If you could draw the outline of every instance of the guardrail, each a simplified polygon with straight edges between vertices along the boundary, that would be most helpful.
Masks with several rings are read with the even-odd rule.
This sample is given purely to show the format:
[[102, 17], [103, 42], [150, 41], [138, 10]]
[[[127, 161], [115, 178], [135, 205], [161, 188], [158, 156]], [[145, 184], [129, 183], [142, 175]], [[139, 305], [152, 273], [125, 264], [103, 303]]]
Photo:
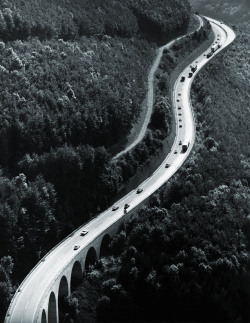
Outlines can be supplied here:
[[[57, 244], [34, 266], [24, 279], [17, 289], [13, 296], [7, 311], [5, 319], [5, 323], [9, 322], [10, 311], [15, 302], [18, 297], [18, 294], [26, 282], [37, 268], [40, 265], [45, 261], [46, 261], [46, 257], [47, 257], [60, 245], [65, 241], [73, 236], [79, 230], [83, 229], [86, 224], [96, 219], [94, 218], [89, 221], [76, 229]], [[191, 108], [193, 120], [194, 120], [194, 125], [195, 125], [194, 112], [193, 107], [191, 101], [190, 90], [189, 93], [189, 104]], [[215, 52], [215, 55], [221, 51], [226, 47], [222, 47], [224, 48], [221, 48]], [[191, 148], [189, 151], [188, 155], [189, 155], [194, 144], [194, 140], [191, 144]], [[182, 39], [180, 38], [186, 37], [191, 34], [190, 32], [190, 34], [182, 36], [176, 39]], [[221, 25], [213, 21], [213, 23], [221, 27]], [[228, 32], [224, 29], [223, 29], [225, 32], [228, 37]], [[189, 88], [192, 88], [191, 87], [193, 80], [190, 83]], [[175, 83], [174, 88], [175, 89], [178, 79]], [[194, 131], [193, 135], [195, 136], [195, 128], [194, 126]], [[51, 287], [49, 285], [45, 292]], [[176, 122], [176, 132], [178, 127]], [[60, 276], [61, 272], [56, 276], [56, 277]], [[175, 140], [174, 144], [176, 142], [176, 138]], [[47, 296], [47, 293], [43, 294], [45, 295], [46, 294]], [[201, 27], [200, 25], [199, 30]]]

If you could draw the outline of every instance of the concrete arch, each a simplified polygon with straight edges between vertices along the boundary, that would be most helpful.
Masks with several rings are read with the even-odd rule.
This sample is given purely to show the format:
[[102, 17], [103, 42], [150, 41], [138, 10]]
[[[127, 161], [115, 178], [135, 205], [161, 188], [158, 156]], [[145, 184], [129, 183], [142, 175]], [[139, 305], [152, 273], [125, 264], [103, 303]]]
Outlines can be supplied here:
[[43, 308], [42, 314], [41, 323], [47, 323], [46, 313], [44, 309]]
[[57, 323], [57, 305], [56, 298], [54, 292], [51, 292], [49, 299], [48, 310], [48, 323]]
[[81, 265], [79, 261], [76, 261], [73, 266], [72, 268], [71, 277], [71, 292], [75, 290], [75, 289], [79, 284], [83, 277], [83, 273]]
[[66, 310], [65, 297], [69, 295], [69, 290], [68, 281], [66, 277], [64, 276], [62, 276], [60, 282], [58, 292], [58, 308], [59, 322], [62, 321], [63, 317], [65, 317]]
[[69, 290], [67, 278], [64, 276], [63, 275], [60, 281], [58, 293], [58, 297], [60, 298], [66, 296], [70, 295], [69, 294]]
[[96, 263], [97, 259], [97, 255], [96, 251], [94, 247], [91, 247], [88, 251], [86, 256], [85, 263], [85, 271], [88, 271], [90, 266], [90, 265], [94, 265]]
[[102, 240], [100, 248], [100, 257], [103, 257], [108, 255], [109, 253], [110, 246], [111, 240], [111, 238], [109, 234], [105, 234]]

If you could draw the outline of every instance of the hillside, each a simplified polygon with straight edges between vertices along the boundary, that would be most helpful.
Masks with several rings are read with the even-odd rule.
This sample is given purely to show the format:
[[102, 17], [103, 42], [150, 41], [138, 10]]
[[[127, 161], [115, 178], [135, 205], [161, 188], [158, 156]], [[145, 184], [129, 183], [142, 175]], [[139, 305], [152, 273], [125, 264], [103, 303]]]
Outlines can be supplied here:
[[185, 32], [189, 23], [190, 7], [187, 1], [157, 0], [153, 4], [143, 0], [131, 1], [94, 0], [58, 1], [38, 0], [34, 1], [6, 0], [0, 2], [0, 120], [1, 124], [0, 137], [0, 281], [0, 322], [4, 317], [8, 303], [17, 286], [29, 271], [48, 250], [73, 229], [107, 207], [124, 180], [121, 167], [111, 161], [109, 149], [115, 145], [119, 147], [129, 133], [132, 125], [137, 119], [142, 108], [147, 89], [147, 76], [159, 43], [165, 42]]
[[190, 3], [193, 9], [198, 11], [204, 15], [212, 16], [216, 19], [225, 20], [233, 24], [243, 23], [249, 33], [250, 31], [249, 21], [250, 19], [250, 4], [248, 0], [227, 0], [229, 1], [221, 0], [212, 0], [208, 2], [207, 0], [190, 0]]
[[[79, 289], [67, 300], [69, 316], [73, 317], [73, 322], [80, 322], [87, 317], [90, 310], [97, 313], [98, 321], [179, 322], [249, 322], [249, 293], [250, 289], [249, 258], [250, 236], [249, 232], [250, 186], [250, 151], [249, 124], [250, 88], [248, 82], [250, 77], [249, 62], [249, 35], [244, 20], [237, 28], [237, 38], [230, 47], [214, 58], [204, 70], [196, 77], [192, 90], [192, 102], [194, 107], [197, 125], [197, 138], [191, 158], [170, 181], [152, 197], [150, 206], [140, 211], [121, 231], [111, 242], [110, 256], [100, 260]], [[86, 297], [91, 297], [95, 299], [99, 298], [97, 309], [93, 309], [93, 302], [86, 305]], [[88, 322], [95, 322], [93, 317]]]

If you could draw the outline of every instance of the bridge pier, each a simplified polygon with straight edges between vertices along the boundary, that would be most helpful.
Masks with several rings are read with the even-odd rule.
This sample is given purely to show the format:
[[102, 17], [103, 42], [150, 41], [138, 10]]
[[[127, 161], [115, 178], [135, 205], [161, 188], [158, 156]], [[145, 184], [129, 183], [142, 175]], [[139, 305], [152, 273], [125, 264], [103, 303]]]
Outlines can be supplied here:
[[[107, 255], [109, 246], [111, 240], [119, 230], [122, 224], [128, 221], [135, 212], [143, 206], [139, 205], [129, 212], [125, 216], [114, 223], [97, 237], [85, 248], [80, 253], [76, 253], [76, 257], [71, 260], [67, 267], [63, 269], [54, 283], [40, 313], [36, 322], [49, 323], [59, 323], [60, 305], [60, 299], [71, 294], [83, 278], [88, 270], [89, 266], [94, 264], [100, 257]], [[143, 205], [149, 204], [149, 199], [145, 199]]]

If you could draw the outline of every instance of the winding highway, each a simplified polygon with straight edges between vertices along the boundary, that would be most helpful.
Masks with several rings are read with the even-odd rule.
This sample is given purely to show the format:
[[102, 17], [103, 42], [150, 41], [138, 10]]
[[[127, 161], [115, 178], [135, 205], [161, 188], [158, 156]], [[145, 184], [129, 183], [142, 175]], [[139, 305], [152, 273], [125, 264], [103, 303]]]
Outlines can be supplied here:
[[[185, 37], [190, 34], [186, 34], [186, 35], [181, 36], [171, 41], [167, 44], [163, 46], [160, 47], [157, 51], [157, 55], [150, 70], [148, 77], [148, 89], [146, 101], [146, 114], [144, 118], [143, 123], [140, 130], [137, 135], [134, 141], [130, 144], [123, 150], [114, 156], [114, 159], [116, 159], [130, 150], [134, 147], [142, 140], [146, 133], [148, 125], [149, 124], [153, 109], [154, 95], [154, 76], [156, 71], [158, 67], [164, 50], [169, 49], [171, 48], [176, 41], [181, 39]], [[197, 28], [197, 32], [203, 25], [203, 19], [199, 16], [195, 16], [198, 18], [199, 22], [199, 27]]]
[[[209, 58], [205, 55], [212, 51], [209, 47], [206, 52], [197, 58], [193, 63], [197, 65], [197, 70], [194, 72], [192, 77], [188, 77], [190, 72], [190, 66], [185, 68], [175, 83], [173, 96], [176, 119], [176, 136], [171, 151], [164, 161], [147, 180], [140, 184], [142, 191], [138, 194], [137, 190], [132, 191], [116, 203], [119, 208], [114, 211], [110, 208], [88, 223], [77, 230], [58, 245], [47, 254], [30, 273], [22, 283], [13, 298], [5, 318], [5, 323], [21, 323], [50, 322], [42, 317], [42, 312], [46, 305], [44, 300], [47, 300], [52, 287], [58, 278], [73, 259], [85, 249], [87, 249], [91, 242], [106, 231], [110, 226], [126, 215], [124, 212], [124, 205], [129, 204], [128, 212], [131, 212], [165, 183], [179, 168], [187, 158], [194, 143], [195, 135], [195, 126], [192, 107], [190, 101], [190, 89], [192, 81], [195, 75], [205, 64], [234, 40], [235, 36], [234, 32], [227, 26], [215, 20], [206, 17], [211, 23], [215, 36], [215, 40], [219, 40], [222, 46]], [[189, 147], [185, 153], [182, 152], [182, 146], [180, 142], [188, 141], [190, 143]], [[86, 230], [89, 232], [84, 236], [80, 236], [81, 230]], [[80, 245], [79, 250], [73, 250], [75, 245]], [[181, 82], [181, 76], [185, 76], [185, 81]], [[58, 318], [50, 321], [58, 322]], [[166, 168], [166, 163], [170, 166]]]

